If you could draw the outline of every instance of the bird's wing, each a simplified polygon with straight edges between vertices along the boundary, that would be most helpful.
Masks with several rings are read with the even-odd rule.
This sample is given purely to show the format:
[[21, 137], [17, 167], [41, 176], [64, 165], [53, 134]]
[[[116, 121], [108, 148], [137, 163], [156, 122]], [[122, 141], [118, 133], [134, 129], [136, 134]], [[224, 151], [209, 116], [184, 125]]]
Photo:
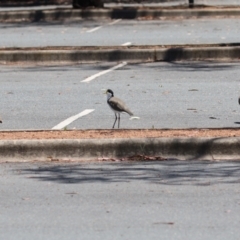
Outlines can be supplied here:
[[113, 109], [114, 110], [122, 112], [126, 112], [127, 113], [131, 116], [133, 116], [133, 114], [128, 108], [124, 102], [120, 99], [115, 97], [113, 97], [109, 99], [108, 102], [109, 104]]

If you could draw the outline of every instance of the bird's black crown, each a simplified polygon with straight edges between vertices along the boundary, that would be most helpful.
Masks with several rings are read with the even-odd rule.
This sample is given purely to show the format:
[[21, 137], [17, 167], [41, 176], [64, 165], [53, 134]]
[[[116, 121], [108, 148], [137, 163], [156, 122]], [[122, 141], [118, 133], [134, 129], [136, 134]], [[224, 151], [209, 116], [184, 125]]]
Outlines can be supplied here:
[[112, 94], [110, 95], [114, 96], [114, 94], [112, 90], [110, 89], [109, 89], [105, 92]]

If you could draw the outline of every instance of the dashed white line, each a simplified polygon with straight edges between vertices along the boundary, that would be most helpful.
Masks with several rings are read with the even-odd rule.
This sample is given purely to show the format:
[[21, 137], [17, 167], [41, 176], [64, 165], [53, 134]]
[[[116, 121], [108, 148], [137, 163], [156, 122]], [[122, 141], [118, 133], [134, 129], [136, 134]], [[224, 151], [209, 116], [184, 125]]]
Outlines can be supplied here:
[[131, 42], [127, 42], [120, 45], [123, 46], [129, 46], [133, 44]]
[[97, 26], [99, 27], [96, 27], [92, 29], [85, 31], [88, 33], [90, 33], [98, 30], [103, 27], [101, 26]]
[[[88, 30], [85, 32], [90, 33], [91, 33], [100, 29], [105, 25], [102, 26], [99, 26]], [[113, 25], [117, 23], [123, 19], [118, 19], [114, 21], [107, 24], [108, 25]]]
[[109, 23], [108, 25], [113, 25], [121, 21], [123, 19], [118, 19], [114, 21]]
[[105, 74], [110, 72], [114, 70], [122, 67], [128, 64], [126, 63], [128, 62], [122, 62], [122, 63], [115, 66], [107, 70], [102, 71], [87, 78], [81, 81], [82, 82], [89, 82], [98, 77]]
[[76, 115], [70, 117], [60, 123], [52, 128], [52, 130], [60, 130], [67, 126], [71, 123], [79, 118], [84, 116], [94, 111], [94, 109], [87, 109], [83, 111]]

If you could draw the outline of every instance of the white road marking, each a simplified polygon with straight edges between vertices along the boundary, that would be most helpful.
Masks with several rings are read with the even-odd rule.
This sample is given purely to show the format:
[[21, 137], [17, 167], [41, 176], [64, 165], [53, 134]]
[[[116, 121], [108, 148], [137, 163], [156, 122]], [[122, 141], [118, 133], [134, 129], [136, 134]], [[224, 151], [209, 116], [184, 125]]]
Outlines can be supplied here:
[[109, 23], [108, 25], [113, 25], [121, 21], [123, 19], [118, 19], [114, 21]]
[[133, 44], [131, 42], [127, 42], [120, 45], [123, 46], [129, 46]]
[[[104, 26], [100, 26], [93, 28], [86, 31], [87, 33], [91, 33], [98, 30], [102, 28]], [[114, 21], [107, 24], [108, 25], [113, 25], [117, 23], [123, 19], [118, 19]]]
[[103, 27], [101, 26], [97, 26], [99, 27], [96, 27], [92, 29], [86, 31], [87, 33], [91, 33], [100, 29], [101, 28]]
[[115, 66], [107, 70], [102, 71], [87, 78], [81, 81], [82, 82], [89, 82], [98, 77], [105, 74], [110, 72], [114, 70], [122, 67], [128, 64], [126, 63], [128, 62], [122, 62], [122, 63]]
[[76, 115], [70, 117], [60, 123], [52, 128], [52, 130], [60, 130], [62, 129], [71, 123], [79, 118], [84, 116], [94, 111], [96, 109], [87, 109], [83, 111]]

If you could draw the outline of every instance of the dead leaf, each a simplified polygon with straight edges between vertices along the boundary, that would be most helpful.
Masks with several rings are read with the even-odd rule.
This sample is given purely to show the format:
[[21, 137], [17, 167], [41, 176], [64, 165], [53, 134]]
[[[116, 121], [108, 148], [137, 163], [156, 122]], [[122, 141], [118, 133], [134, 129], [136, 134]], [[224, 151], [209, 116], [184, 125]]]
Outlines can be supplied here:
[[187, 91], [200, 91], [197, 89], [190, 89]]
[[64, 194], [68, 194], [72, 195], [79, 194], [75, 192], [68, 192]]
[[174, 222], [156, 222], [152, 224], [161, 224], [170, 225], [174, 225]]

